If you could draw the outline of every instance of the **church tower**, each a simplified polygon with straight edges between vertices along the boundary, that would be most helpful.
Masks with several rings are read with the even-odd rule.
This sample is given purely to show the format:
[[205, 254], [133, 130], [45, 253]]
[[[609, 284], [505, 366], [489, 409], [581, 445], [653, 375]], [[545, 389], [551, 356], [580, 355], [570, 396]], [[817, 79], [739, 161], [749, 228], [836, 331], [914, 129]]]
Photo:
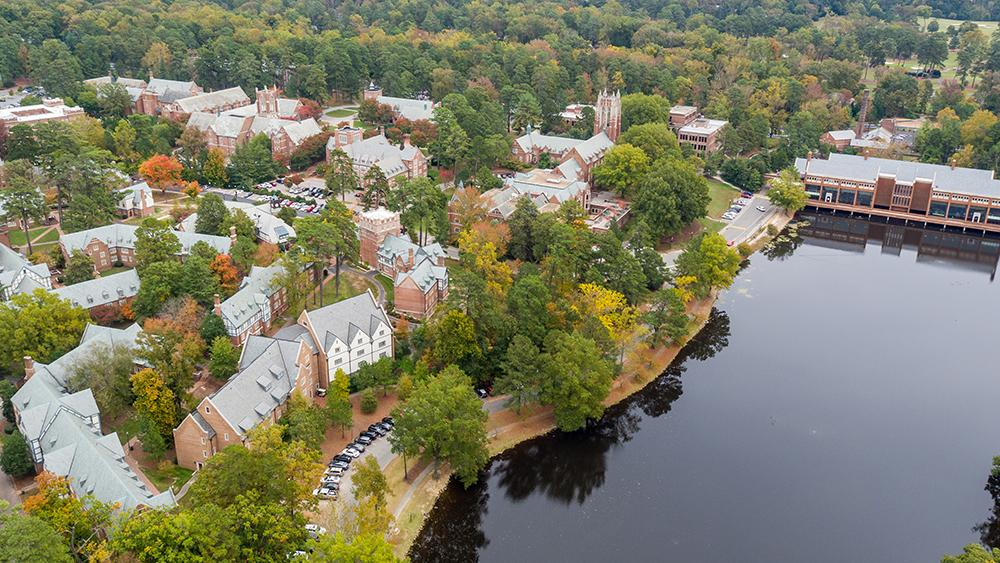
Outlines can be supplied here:
[[594, 136], [603, 131], [608, 135], [612, 142], [616, 142], [621, 130], [621, 101], [620, 92], [609, 93], [607, 90], [602, 90], [598, 98], [595, 108], [595, 113]]
[[269, 117], [277, 117], [279, 112], [278, 102], [279, 92], [275, 85], [269, 88], [255, 90], [257, 110], [258, 115]]

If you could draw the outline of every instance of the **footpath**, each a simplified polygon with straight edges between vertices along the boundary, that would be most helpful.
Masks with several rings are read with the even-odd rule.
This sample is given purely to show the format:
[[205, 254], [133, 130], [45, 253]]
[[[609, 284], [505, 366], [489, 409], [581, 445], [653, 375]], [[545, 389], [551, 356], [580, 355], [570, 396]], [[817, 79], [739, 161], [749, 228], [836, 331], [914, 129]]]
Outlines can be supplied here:
[[[383, 467], [390, 487], [389, 508], [395, 519], [395, 527], [389, 538], [397, 555], [401, 557], [406, 555], [438, 497], [450, 480], [451, 470], [445, 465], [438, 467], [409, 460], [409, 480], [404, 479], [403, 460], [397, 457]], [[604, 402], [606, 406], [614, 405], [642, 389], [663, 372], [678, 355], [686, 342], [698, 334], [704, 326], [717, 299], [717, 291], [708, 297], [688, 303], [687, 311], [692, 319], [688, 338], [681, 342], [663, 347], [651, 348], [639, 365], [633, 358], [627, 356], [621, 373], [613, 382], [611, 391]], [[502, 402], [497, 398], [483, 405], [489, 416], [487, 423], [489, 455], [494, 456], [524, 441], [557, 429], [551, 407], [527, 407], [519, 414], [508, 408], [502, 408]], [[767, 213], [764, 219], [744, 229], [732, 239], [733, 246], [748, 243], [756, 252], [769, 241], [768, 227], [772, 226], [780, 231], [793, 219], [783, 213]]]

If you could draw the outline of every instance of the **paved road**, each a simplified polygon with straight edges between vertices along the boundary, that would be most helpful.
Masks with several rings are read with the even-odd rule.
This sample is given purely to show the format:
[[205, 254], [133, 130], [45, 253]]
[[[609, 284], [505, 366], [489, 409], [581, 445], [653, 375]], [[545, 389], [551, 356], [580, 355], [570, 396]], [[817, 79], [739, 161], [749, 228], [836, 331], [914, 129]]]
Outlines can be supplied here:
[[[728, 242], [732, 241], [734, 245], [741, 243], [753, 234], [766, 222], [780, 211], [771, 204], [770, 200], [761, 194], [755, 194], [750, 202], [738, 216], [719, 232]], [[757, 206], [763, 206], [767, 210], [763, 212], [757, 210]]]

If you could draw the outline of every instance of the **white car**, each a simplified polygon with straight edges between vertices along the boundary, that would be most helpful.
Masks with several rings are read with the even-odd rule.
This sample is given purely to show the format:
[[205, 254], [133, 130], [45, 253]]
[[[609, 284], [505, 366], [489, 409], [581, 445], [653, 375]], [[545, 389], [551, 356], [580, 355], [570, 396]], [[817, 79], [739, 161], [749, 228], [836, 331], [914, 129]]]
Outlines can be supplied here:
[[321, 480], [322, 485], [338, 484], [342, 481], [340, 476], [324, 476]]
[[361, 453], [356, 450], [352, 448], [345, 448], [341, 453], [341, 454], [346, 455], [353, 458], [357, 458], [360, 457]]
[[731, 220], [736, 218], [736, 214], [729, 212], [726, 213], [722, 215], [722, 219], [727, 220]]
[[338, 467], [328, 467], [325, 471], [325, 476], [339, 476], [343, 474], [344, 470]]
[[756, 210], [760, 212], [766, 212], [767, 210], [768, 209], [764, 206], [762, 205], [756, 207]]
[[305, 529], [307, 532], [319, 534], [324, 534], [328, 531], [319, 525], [310, 523], [305, 525]]
[[324, 487], [320, 488], [314, 489], [313, 494], [321, 499], [335, 499], [337, 496], [337, 492], [329, 488]]

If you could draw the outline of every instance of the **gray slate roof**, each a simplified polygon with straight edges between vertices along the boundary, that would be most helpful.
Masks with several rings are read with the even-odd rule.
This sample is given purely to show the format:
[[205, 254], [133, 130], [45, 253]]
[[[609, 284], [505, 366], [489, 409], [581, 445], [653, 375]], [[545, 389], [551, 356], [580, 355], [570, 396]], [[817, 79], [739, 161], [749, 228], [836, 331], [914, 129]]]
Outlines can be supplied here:
[[275, 277], [281, 273], [283, 269], [279, 264], [268, 267], [261, 267], [253, 266], [249, 274], [244, 278], [238, 291], [225, 301], [221, 303], [221, 315], [231, 335], [236, 335], [244, 323], [258, 314], [263, 315], [270, 307], [269, 297], [276, 292], [271, 286]]
[[796, 167], [800, 174], [805, 174], [868, 182], [875, 182], [880, 175], [894, 176], [897, 182], [912, 183], [916, 178], [930, 180], [935, 188], [944, 191], [984, 197], [1000, 198], [1000, 181], [994, 178], [994, 171], [957, 167], [952, 170], [951, 166], [868, 157], [831, 153], [828, 159], [796, 159]]
[[427, 100], [422, 100], [384, 96], [379, 96], [376, 101], [380, 104], [384, 104], [392, 106], [396, 113], [405, 118], [412, 121], [419, 120], [433, 120], [434, 102]]
[[234, 87], [213, 92], [202, 93], [176, 100], [177, 106], [183, 111], [187, 113], [211, 111], [224, 106], [233, 104], [248, 105], [251, 103], [249, 97], [240, 86]]
[[557, 153], [563, 153], [585, 142], [579, 139], [567, 137], [540, 134], [529, 130], [528, 132], [514, 141], [526, 152], [530, 152], [533, 148], [537, 147], [546, 152]]
[[7, 299], [13, 295], [23, 293], [29, 293], [38, 288], [51, 289], [51, 274], [48, 267], [45, 263], [34, 265], [25, 257], [6, 246], [0, 244], [0, 284], [1, 298]]
[[436, 264], [439, 258], [446, 258], [446, 253], [438, 242], [422, 247], [410, 241], [408, 237], [404, 237], [392, 235], [388, 235], [383, 241], [378, 250], [378, 256], [386, 260], [393, 261], [398, 257], [405, 261], [410, 251], [414, 252], [414, 259], [415, 263], [419, 262], [426, 258], [430, 258]]
[[239, 372], [231, 377], [226, 384], [210, 397], [211, 401], [231, 426], [243, 435], [271, 415], [275, 409], [286, 401], [295, 385], [298, 374], [296, 362], [301, 343], [259, 336], [250, 336], [241, 354]]
[[63, 287], [55, 289], [53, 293], [63, 299], [67, 299], [74, 305], [88, 309], [115, 302], [122, 299], [133, 297], [138, 293], [140, 282], [136, 270], [132, 269]]
[[73, 491], [80, 496], [91, 494], [103, 502], [118, 503], [121, 509], [129, 510], [141, 505], [153, 507], [174, 505], [174, 497], [170, 491], [155, 495], [125, 461], [125, 454], [117, 434], [102, 435], [98, 408], [90, 388], [70, 394], [65, 387], [67, 377], [78, 359], [93, 352], [96, 346], [122, 344], [134, 347], [139, 330], [138, 324], [122, 330], [88, 324], [78, 347], [48, 365], [36, 362], [34, 375], [11, 398], [20, 415], [20, 429], [28, 440], [40, 446], [44, 468], [57, 475], [68, 477]]
[[[70, 252], [78, 249], [82, 249], [95, 238], [111, 247], [134, 248], [137, 226], [116, 223], [73, 233], [65, 234], [60, 238], [61, 244]], [[188, 254], [192, 246], [198, 242], [203, 241], [220, 253], [228, 253], [231, 245], [231, 238], [178, 231], [173, 231], [181, 245], [181, 254]]]
[[[364, 167], [379, 166], [388, 177], [405, 172], [407, 168], [404, 161], [413, 160], [420, 150], [415, 146], [403, 147], [390, 143], [384, 135], [380, 134], [369, 138], [352, 143], [341, 148], [351, 159], [354, 166]], [[331, 151], [336, 148], [335, 138], [331, 137], [327, 144], [327, 149]]]
[[437, 265], [432, 259], [425, 257], [411, 270], [407, 272], [399, 272], [394, 282], [397, 287], [404, 282], [406, 278], [411, 278], [421, 290], [425, 293], [442, 280], [447, 284], [448, 276], [446, 267]]
[[336, 338], [349, 345], [358, 331], [370, 336], [374, 335], [376, 328], [382, 323], [391, 328], [391, 323], [383, 310], [376, 302], [374, 297], [369, 290], [362, 294], [306, 313], [309, 320], [321, 342], [323, 352], [329, 352]]

